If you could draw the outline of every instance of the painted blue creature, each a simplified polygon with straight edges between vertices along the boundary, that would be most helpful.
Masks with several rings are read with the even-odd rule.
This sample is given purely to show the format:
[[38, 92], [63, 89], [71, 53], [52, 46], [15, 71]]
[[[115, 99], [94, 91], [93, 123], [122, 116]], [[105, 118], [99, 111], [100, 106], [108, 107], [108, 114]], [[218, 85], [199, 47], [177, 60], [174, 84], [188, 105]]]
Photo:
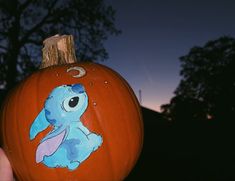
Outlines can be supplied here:
[[51, 168], [66, 167], [70, 170], [74, 170], [96, 150], [101, 146], [102, 142], [102, 138], [101, 136], [91, 132], [86, 128], [80, 120], [80, 118], [86, 110], [88, 103], [88, 97], [84, 88], [81, 84], [74, 84], [72, 85], [65, 85], [57, 87], [52, 91], [48, 97], [45, 102], [44, 107], [32, 124], [30, 130], [30, 140], [33, 140], [37, 135], [39, 133], [46, 129], [49, 126], [53, 128], [41, 141], [37, 148], [36, 153], [36, 162], [39, 163], [41, 162], [47, 166]]

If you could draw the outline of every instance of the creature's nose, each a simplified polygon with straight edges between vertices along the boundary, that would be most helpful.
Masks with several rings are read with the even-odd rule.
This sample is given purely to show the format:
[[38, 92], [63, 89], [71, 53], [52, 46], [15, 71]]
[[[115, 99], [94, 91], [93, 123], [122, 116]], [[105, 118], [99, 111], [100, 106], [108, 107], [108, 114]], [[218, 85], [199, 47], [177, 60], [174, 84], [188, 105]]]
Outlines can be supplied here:
[[76, 84], [72, 85], [72, 91], [76, 93], [84, 93], [85, 91], [84, 87], [80, 84]]

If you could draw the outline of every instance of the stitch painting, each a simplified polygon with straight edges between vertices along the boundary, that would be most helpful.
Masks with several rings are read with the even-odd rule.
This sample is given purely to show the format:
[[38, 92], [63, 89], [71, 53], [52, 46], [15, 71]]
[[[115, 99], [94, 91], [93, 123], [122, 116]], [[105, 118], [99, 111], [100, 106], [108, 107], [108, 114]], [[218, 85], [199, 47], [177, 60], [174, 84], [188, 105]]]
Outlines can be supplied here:
[[48, 97], [45, 102], [44, 107], [33, 122], [30, 129], [30, 140], [33, 140], [38, 134], [44, 130], [49, 126], [53, 128], [40, 142], [36, 150], [36, 157], [35, 159], [37, 163], [42, 163], [46, 166], [52, 168], [59, 168], [57, 167], [67, 168], [70, 170], [75, 170], [84, 161], [95, 151], [101, 146], [102, 142], [102, 137], [97, 134], [92, 132], [86, 127], [83, 124], [80, 120], [80, 118], [84, 113], [88, 106], [88, 96], [82, 84], [74, 84], [72, 85], [64, 85], [57, 87], [52, 91]]

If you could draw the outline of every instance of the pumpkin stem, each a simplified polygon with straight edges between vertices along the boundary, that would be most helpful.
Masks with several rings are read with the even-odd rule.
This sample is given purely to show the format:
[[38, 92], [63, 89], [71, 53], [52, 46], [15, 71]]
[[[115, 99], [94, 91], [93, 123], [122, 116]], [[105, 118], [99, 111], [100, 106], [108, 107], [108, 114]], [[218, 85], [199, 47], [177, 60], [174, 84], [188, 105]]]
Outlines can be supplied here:
[[42, 62], [40, 66], [40, 69], [55, 65], [60, 65], [73, 63], [77, 62], [76, 56], [75, 53], [74, 43], [73, 36], [71, 35], [55, 35], [44, 40], [43, 43], [44, 46], [42, 50], [43, 57]]

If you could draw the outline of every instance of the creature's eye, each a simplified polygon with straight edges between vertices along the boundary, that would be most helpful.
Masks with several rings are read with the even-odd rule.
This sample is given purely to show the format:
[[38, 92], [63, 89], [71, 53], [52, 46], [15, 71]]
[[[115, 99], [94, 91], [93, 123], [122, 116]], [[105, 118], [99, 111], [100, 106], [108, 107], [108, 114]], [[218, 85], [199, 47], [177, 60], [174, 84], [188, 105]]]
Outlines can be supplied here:
[[71, 108], [75, 107], [78, 103], [79, 101], [79, 97], [74, 97], [70, 99], [68, 104]]
[[76, 111], [78, 107], [79, 99], [79, 97], [77, 96], [70, 98], [64, 100], [63, 105], [63, 106], [65, 110], [66, 111], [70, 112], [71, 111]]

